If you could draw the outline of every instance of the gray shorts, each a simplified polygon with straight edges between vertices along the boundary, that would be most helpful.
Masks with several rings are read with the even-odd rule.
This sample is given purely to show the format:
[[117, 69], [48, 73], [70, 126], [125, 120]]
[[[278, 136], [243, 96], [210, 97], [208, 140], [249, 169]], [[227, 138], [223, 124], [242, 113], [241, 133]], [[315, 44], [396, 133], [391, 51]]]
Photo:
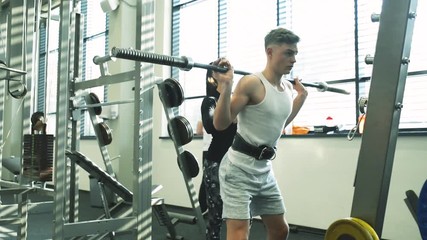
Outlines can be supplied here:
[[221, 163], [219, 172], [220, 186], [220, 192], [223, 203], [223, 219], [250, 219], [255, 216], [284, 214], [286, 210], [284, 204], [284, 202], [277, 184], [273, 171], [271, 171], [258, 175], [250, 174], [232, 164], [226, 156]]

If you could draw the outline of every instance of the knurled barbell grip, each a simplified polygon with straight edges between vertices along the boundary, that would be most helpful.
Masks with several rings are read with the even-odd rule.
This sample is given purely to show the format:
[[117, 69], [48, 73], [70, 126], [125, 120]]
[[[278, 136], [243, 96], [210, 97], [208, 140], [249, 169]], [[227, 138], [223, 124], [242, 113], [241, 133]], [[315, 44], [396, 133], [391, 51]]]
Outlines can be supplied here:
[[[214, 65], [197, 63], [194, 63], [194, 67], [199, 68], [208, 69], [206, 70], [211, 70], [224, 73], [228, 71], [228, 68], [218, 66]], [[238, 70], [234, 70], [235, 75], [236, 74], [243, 75], [250, 75], [251, 73], [244, 71]]]
[[153, 53], [144, 52], [139, 50], [132, 49], [128, 49], [113, 47], [111, 51], [112, 57], [131, 60], [151, 63], [172, 66], [181, 68], [185, 70], [189, 70], [194, 66], [190, 66], [189, 58], [183, 57], [176, 57], [164, 55]]

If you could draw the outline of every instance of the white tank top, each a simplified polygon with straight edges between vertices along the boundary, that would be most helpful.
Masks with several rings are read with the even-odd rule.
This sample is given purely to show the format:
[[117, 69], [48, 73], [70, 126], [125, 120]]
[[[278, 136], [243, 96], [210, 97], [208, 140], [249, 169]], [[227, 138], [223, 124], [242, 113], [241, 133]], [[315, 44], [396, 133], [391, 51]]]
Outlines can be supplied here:
[[[265, 89], [265, 95], [263, 100], [259, 103], [255, 105], [246, 105], [238, 115], [238, 121], [237, 132], [249, 143], [256, 146], [266, 145], [268, 146], [275, 147], [281, 135], [285, 123], [291, 112], [293, 99], [292, 96], [292, 89], [289, 88], [287, 84], [284, 84], [284, 91], [280, 91], [273, 86], [271, 84], [261, 73], [254, 74], [260, 79]], [[233, 164], [246, 171], [253, 174], [263, 173], [271, 169], [271, 160], [256, 160], [252, 157], [236, 151], [230, 148], [227, 155], [229, 159]]]

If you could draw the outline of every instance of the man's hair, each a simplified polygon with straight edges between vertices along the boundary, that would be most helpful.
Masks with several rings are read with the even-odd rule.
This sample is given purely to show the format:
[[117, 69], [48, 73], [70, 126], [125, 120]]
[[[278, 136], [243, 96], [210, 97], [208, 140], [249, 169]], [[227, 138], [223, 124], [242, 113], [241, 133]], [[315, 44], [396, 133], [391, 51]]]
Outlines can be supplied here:
[[266, 50], [268, 46], [272, 44], [295, 44], [299, 42], [300, 38], [295, 34], [291, 31], [283, 28], [272, 29], [264, 38], [265, 44], [265, 48]]

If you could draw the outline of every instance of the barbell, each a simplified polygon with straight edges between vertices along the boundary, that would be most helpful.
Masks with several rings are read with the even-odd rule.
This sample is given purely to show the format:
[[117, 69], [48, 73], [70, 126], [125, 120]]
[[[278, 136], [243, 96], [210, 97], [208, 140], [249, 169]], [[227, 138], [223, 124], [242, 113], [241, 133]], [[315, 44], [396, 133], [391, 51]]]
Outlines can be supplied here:
[[[187, 71], [191, 70], [193, 68], [200, 68], [224, 73], [229, 70], [226, 68], [208, 64], [196, 63], [190, 58], [185, 56], [177, 57], [146, 52], [140, 50], [119, 48], [114, 46], [111, 51], [111, 57], [150, 63], [170, 66], [174, 67], [178, 67], [182, 70]], [[349, 94], [351, 93], [343, 89], [336, 88], [328, 86], [326, 83], [301, 83], [307, 87], [312, 87], [316, 88], [320, 91], [327, 91], [344, 94]], [[251, 73], [244, 71], [238, 70], [234, 70], [234, 74], [245, 75], [250, 75]], [[292, 80], [288, 80], [292, 83], [295, 82]]]

